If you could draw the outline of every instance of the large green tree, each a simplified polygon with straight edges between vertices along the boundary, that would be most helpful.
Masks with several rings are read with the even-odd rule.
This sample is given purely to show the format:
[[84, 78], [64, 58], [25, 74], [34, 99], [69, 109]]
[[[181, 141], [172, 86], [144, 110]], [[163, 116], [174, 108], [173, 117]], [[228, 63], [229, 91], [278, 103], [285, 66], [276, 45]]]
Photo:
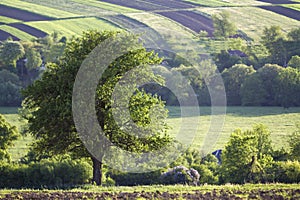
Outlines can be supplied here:
[[222, 153], [221, 177], [223, 182], [238, 183], [263, 181], [265, 175], [264, 167], [269, 164], [272, 160], [270, 154], [272, 150], [271, 146], [270, 133], [268, 129], [262, 124], [254, 126], [252, 130], [241, 131], [240, 129], [235, 130], [231, 135], [229, 140], [225, 147], [225, 149]]
[[[83, 61], [94, 48], [108, 39], [112, 40], [116, 39], [118, 33], [105, 31], [104, 32], [90, 31], [85, 33], [80, 37], [73, 38], [67, 45], [63, 57], [60, 61], [59, 65], [54, 64], [43, 74], [42, 78], [27, 88], [24, 92], [24, 108], [31, 112], [27, 116], [29, 124], [29, 131], [35, 136], [36, 140], [34, 144], [35, 149], [40, 155], [47, 154], [51, 155], [69, 153], [78, 157], [88, 157], [92, 159], [93, 165], [93, 181], [101, 185], [103, 157], [102, 151], [106, 148], [106, 143], [102, 142], [98, 149], [100, 156], [92, 155], [83, 144], [77, 131], [73, 120], [72, 109], [72, 93], [75, 80], [77, 74]], [[146, 93], [142, 90], [136, 89], [130, 98], [129, 105], [130, 117], [138, 127], [146, 128], [149, 134], [145, 136], [141, 136], [136, 133], [127, 133], [115, 122], [113, 112], [119, 108], [111, 106], [115, 101], [111, 98], [116, 85], [130, 71], [136, 67], [140, 66], [138, 70], [133, 73], [133, 77], [151, 79], [161, 80], [151, 72], [146, 70], [143, 66], [147, 64], [156, 64], [161, 62], [161, 59], [156, 56], [153, 52], [149, 52], [140, 44], [137, 49], [132, 50], [114, 60], [105, 71], [100, 78], [96, 93], [95, 107], [99, 124], [108, 140], [124, 150], [137, 153], [148, 152], [158, 150], [166, 145], [171, 141], [170, 137], [166, 134], [167, 126], [164, 120], [167, 114], [162, 101], [157, 97]], [[132, 43], [138, 43], [138, 38], [129, 34], [126, 40], [128, 46]], [[160, 114], [155, 116], [157, 120], [154, 120], [152, 111], [159, 108]], [[128, 95], [126, 88], [121, 91], [120, 99]], [[121, 116], [118, 121], [122, 124], [129, 120]], [[91, 113], [82, 112], [83, 117], [90, 117]], [[106, 51], [110, 54], [114, 54], [113, 49], [106, 48]], [[119, 46], [116, 48], [126, 48], [125, 47]], [[139, 76], [142, 72], [143, 76]]]
[[4, 116], [0, 114], [0, 160], [1, 162], [7, 160], [5, 161], [9, 161], [11, 160], [10, 156], [7, 149], [13, 145], [13, 141], [17, 139], [19, 136], [19, 134], [16, 127], [11, 125], [5, 120]]
[[243, 83], [245, 79], [246, 78], [250, 75], [255, 72], [255, 71], [252, 66], [248, 66], [243, 64], [237, 64], [228, 69], [226, 69], [221, 73], [224, 82], [225, 90], [226, 88], [227, 104], [230, 105], [241, 105], [241, 101], [240, 90]]
[[242, 103], [243, 105], [262, 106], [277, 106], [279, 105], [275, 98], [278, 87], [279, 81], [278, 83], [278, 78], [280, 71], [284, 70], [284, 68], [278, 65], [274, 64], [267, 64], [262, 67], [263, 68], [258, 69], [255, 73], [251, 74], [248, 78], [246, 78], [241, 88]]
[[9, 66], [16, 67], [16, 61], [24, 56], [25, 53], [24, 48], [21, 43], [17, 41], [13, 41], [7, 40], [8, 41], [4, 41], [1, 45], [0, 43], [0, 60], [4, 65]]
[[279, 104], [285, 108], [288, 108], [294, 106], [299, 106], [300, 104], [300, 77], [300, 73], [298, 69], [288, 67], [283, 69], [285, 70], [281, 70], [277, 78], [278, 84], [278, 86], [276, 92], [276, 97], [275, 95], [276, 100]]

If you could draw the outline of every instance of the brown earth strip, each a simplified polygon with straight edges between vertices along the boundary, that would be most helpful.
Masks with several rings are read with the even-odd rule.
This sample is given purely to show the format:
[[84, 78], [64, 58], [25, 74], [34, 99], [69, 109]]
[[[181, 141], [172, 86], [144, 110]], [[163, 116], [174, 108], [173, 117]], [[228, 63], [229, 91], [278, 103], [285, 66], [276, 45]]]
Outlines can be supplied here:
[[194, 31], [197, 33], [198, 33], [201, 31], [206, 31], [210, 37], [213, 35], [213, 28], [211, 19], [208, 18], [202, 15], [195, 13], [191, 11], [174, 11], [170, 12], [159, 12], [157, 13], [173, 20]]
[[192, 8], [196, 6], [191, 3], [181, 2], [183, 1], [167, 0], [132, 0], [128, 1], [112, 0], [103, 0], [106, 2], [119, 5], [146, 11], [154, 11], [159, 14], [166, 17], [171, 19], [196, 32], [197, 33], [202, 30], [207, 31], [209, 36], [212, 36], [213, 31], [212, 20], [206, 17], [191, 11], [163, 11], [166, 10], [183, 9]]
[[156, 11], [160, 10], [177, 9], [186, 9], [195, 7], [195, 4], [186, 2], [170, 0], [132, 0], [128, 1], [112, 0], [102, 0], [105, 2], [115, 4], [122, 6], [128, 7], [140, 10], [148, 11], [152, 11], [156, 10]]
[[143, 0], [143, 2], [147, 2], [158, 5], [163, 6], [170, 9], [186, 9], [195, 7], [194, 5], [187, 3], [182, 2], [177, 0], [178, 1], [170, 0]]
[[289, 8], [288, 8], [281, 6], [259, 6], [260, 8], [270, 11], [274, 12], [278, 14], [283, 15], [290, 18], [300, 21], [300, 12], [296, 10]]
[[296, 3], [290, 0], [256, 0], [258, 1], [267, 3], [276, 4], [291, 4]]
[[32, 13], [28, 11], [22, 10], [15, 8], [3, 5], [0, 5], [0, 15], [3, 16], [7, 17], [24, 21], [44, 21], [53, 20], [53, 18], [48, 17], [33, 13]]
[[9, 33], [2, 30], [0, 30], [0, 41], [3, 41], [10, 37], [12, 37], [13, 40], [20, 40], [20, 39]]
[[105, 16], [104, 19], [117, 25], [125, 29], [137, 34], [141, 34], [141, 39], [149, 46], [156, 47], [167, 48], [164, 40], [158, 32], [145, 24], [139, 21], [126, 16], [119, 14], [121, 15], [117, 15]]
[[18, 23], [10, 23], [12, 24], [8, 24], [8, 25], [18, 29], [27, 33], [36, 37], [41, 38], [47, 36], [47, 33], [44, 32], [40, 30], [30, 26], [24, 24]]
[[[54, 192], [38, 192], [22, 191], [14, 192], [2, 195], [1, 199], [9, 200], [18, 199], [58, 199], [192, 199], [200, 199], [207, 200], [205, 199], [226, 200], [232, 200], [253, 199], [299, 199], [300, 191], [299, 189], [285, 189], [263, 190], [258, 189], [258, 190], [243, 191], [237, 190], [225, 190], [213, 190], [205, 192], [204, 191], [182, 192], [174, 193], [155, 191], [157, 192], [120, 192], [116, 193], [102, 192], [70, 192], [66, 191], [64, 192], [60, 191]], [[243, 195], [243, 198], [239, 197]]]
[[[141, 2], [137, 0], [122, 1], [116, 0], [103, 0], [103, 2], [105, 2], [118, 5], [123, 6], [140, 10], [148, 11], [159, 10], [163, 8], [162, 6], [156, 5], [146, 2]], [[166, 7], [163, 9], [167, 9]]]

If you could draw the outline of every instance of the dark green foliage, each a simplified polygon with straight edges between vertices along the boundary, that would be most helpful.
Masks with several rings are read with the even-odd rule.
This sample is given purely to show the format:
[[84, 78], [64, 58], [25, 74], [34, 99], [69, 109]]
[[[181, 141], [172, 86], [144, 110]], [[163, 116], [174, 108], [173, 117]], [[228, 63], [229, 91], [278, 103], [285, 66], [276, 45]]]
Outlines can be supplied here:
[[16, 41], [13, 41], [7, 40], [2, 43], [0, 43], [0, 62], [2, 62], [4, 66], [7, 66], [16, 67], [16, 61], [24, 56], [25, 53], [24, 48], [20, 42]]
[[264, 87], [263, 82], [261, 79], [261, 78], [257, 72], [253, 74], [245, 78], [245, 79], [241, 87], [240, 93], [241, 97], [241, 104], [244, 106], [260, 106], [267, 101], [264, 99], [266, 99], [267, 92]]
[[297, 70], [291, 70], [288, 68], [284, 68], [276, 64], [266, 64], [261, 68], [247, 78], [245, 80], [241, 88], [242, 105], [251, 106], [284, 106], [288, 107], [297, 105], [297, 88], [299, 88], [297, 81]]
[[300, 181], [300, 165], [299, 161], [288, 161], [284, 162], [277, 162], [274, 168], [276, 176], [274, 177], [276, 177], [275, 181], [285, 183], [299, 183]]
[[297, 124], [296, 127], [296, 131], [290, 136], [289, 137], [289, 145], [291, 149], [291, 156], [292, 158], [297, 160], [300, 161], [300, 124]]
[[200, 164], [196, 164], [192, 165], [192, 168], [196, 169], [199, 172], [200, 176], [199, 183], [202, 184], [218, 184], [219, 182], [219, 176], [220, 166], [218, 162], [218, 160], [214, 155], [210, 154], [209, 154], [202, 158]]
[[300, 104], [300, 73], [298, 69], [291, 68], [290, 66], [279, 72], [278, 78], [277, 76], [278, 85], [275, 98], [278, 103], [285, 108], [288, 108], [294, 106], [299, 106]]
[[296, 69], [300, 70], [300, 56], [296, 55], [294, 56], [290, 59], [288, 63], [288, 67], [296, 68]]
[[261, 38], [262, 39], [262, 43], [267, 49], [269, 53], [269, 60], [271, 63], [278, 64], [283, 66], [287, 66], [288, 62], [291, 58], [291, 57], [295, 55], [299, 55], [300, 51], [299, 29], [300, 28], [291, 30], [287, 35], [287, 37], [282, 33], [281, 27], [277, 26], [272, 26], [268, 28], [267, 27], [264, 29], [263, 34]]
[[8, 152], [8, 148], [12, 146], [14, 140], [18, 139], [19, 135], [19, 134], [16, 127], [9, 124], [1, 114], [0, 115], [0, 161], [1, 161], [0, 163], [5, 163], [3, 162], [7, 161], [9, 162], [11, 158]]
[[228, 69], [227, 69], [222, 72], [222, 77], [223, 79], [226, 92], [227, 100], [227, 105], [233, 106], [234, 105], [241, 105], [241, 101], [240, 90], [243, 83], [245, 79], [253, 73], [255, 72], [255, 71], [252, 66], [249, 66], [241, 64], [237, 64]]
[[[67, 44], [64, 54], [58, 65], [54, 64], [45, 72], [42, 77], [24, 91], [24, 108], [29, 111], [32, 115], [27, 115], [29, 124], [29, 131], [36, 139], [34, 146], [35, 151], [41, 155], [46, 154], [65, 154], [67, 151], [79, 157], [91, 157], [94, 164], [94, 173], [97, 173], [97, 177], [93, 180], [99, 185], [101, 179], [99, 170], [102, 164], [102, 159], [98, 160], [91, 156], [81, 141], [77, 132], [73, 121], [72, 108], [72, 102], [73, 86], [78, 71], [83, 61], [94, 48], [107, 39], [114, 40], [118, 33], [106, 31], [102, 32], [93, 31], [83, 32], [83, 36], [74, 38]], [[129, 52], [116, 59], [105, 71], [100, 79], [96, 92], [96, 104], [95, 106], [99, 123], [106, 137], [112, 142], [122, 149], [139, 153], [158, 149], [170, 142], [170, 138], [166, 134], [167, 127], [163, 118], [165, 118], [167, 113], [163, 106], [163, 102], [156, 96], [152, 96], [141, 90], [136, 90], [129, 102], [129, 110], [133, 121], [141, 127], [145, 127], [150, 124], [150, 112], [153, 107], [161, 109], [160, 116], [155, 116], [160, 119], [154, 121], [157, 127], [149, 126], [149, 137], [139, 137], [122, 130], [114, 121], [112, 113], [113, 109], [111, 96], [117, 83], [124, 75], [128, 71], [138, 66], [143, 66], [147, 64], [158, 64], [162, 60], [153, 52], [149, 52], [140, 44], [139, 48]], [[157, 80], [153, 73], [146, 70], [142, 68], [136, 71], [135, 77], [139, 77], [139, 73], [143, 73], [144, 77], [151, 78]], [[128, 35], [128, 43], [138, 43], [138, 36]], [[124, 89], [124, 95], [119, 97], [123, 98], [131, 94]], [[103, 147], [99, 146], [100, 153], [108, 146]], [[122, 118], [121, 121], [125, 123], [128, 119]], [[128, 45], [122, 48], [128, 48]], [[92, 113], [86, 113], [87, 116]]]
[[224, 70], [229, 68], [236, 64], [238, 64], [242, 63], [242, 58], [236, 55], [231, 55], [226, 51], [228, 50], [220, 50], [222, 51], [214, 56], [214, 60], [220, 73], [222, 73]]
[[158, 184], [160, 183], [160, 179], [161, 171], [159, 170], [150, 172], [134, 173], [118, 172], [120, 171], [111, 170], [111, 171], [107, 173], [107, 176], [111, 178], [115, 181], [115, 185], [120, 186], [127, 186], [146, 185], [151, 185]]
[[20, 106], [21, 100], [21, 96], [20, 92], [21, 88], [21, 84], [17, 75], [7, 70], [4, 69], [0, 71], [0, 106]]
[[52, 159], [47, 160], [43, 160], [38, 163], [31, 163], [27, 165], [21, 164], [0, 164], [0, 188], [60, 188], [64, 188], [86, 183], [88, 182], [91, 176], [91, 167], [86, 161], [80, 160], [76, 160], [66, 159], [59, 161]]

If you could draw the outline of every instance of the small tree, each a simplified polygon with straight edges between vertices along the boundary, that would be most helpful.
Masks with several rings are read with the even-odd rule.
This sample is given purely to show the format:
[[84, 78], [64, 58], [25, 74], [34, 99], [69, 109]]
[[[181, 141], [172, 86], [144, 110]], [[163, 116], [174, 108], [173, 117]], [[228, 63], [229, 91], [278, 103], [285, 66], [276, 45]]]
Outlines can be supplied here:
[[293, 133], [289, 138], [289, 142], [288, 140], [291, 150], [291, 157], [294, 159], [298, 159], [296, 160], [300, 161], [300, 124], [297, 124], [296, 127], [297, 128], [295, 132], [293, 132]]
[[217, 37], [227, 37], [236, 34], [237, 30], [237, 29], [234, 23], [230, 22], [230, 13], [225, 11], [224, 11], [217, 15], [213, 15], [212, 17], [214, 28], [214, 36]]
[[19, 136], [19, 134], [16, 127], [15, 126], [11, 126], [5, 119], [3, 115], [0, 114], [0, 161], [10, 161], [11, 159], [11, 158], [8, 151], [9, 147], [10, 147], [13, 145], [13, 141], [17, 139]]

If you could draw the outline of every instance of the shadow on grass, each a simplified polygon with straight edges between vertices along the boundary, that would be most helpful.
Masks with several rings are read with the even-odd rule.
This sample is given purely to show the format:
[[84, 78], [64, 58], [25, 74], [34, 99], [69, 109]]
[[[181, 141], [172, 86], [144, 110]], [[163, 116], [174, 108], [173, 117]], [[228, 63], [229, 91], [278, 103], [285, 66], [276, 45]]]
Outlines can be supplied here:
[[[294, 107], [286, 109], [282, 107], [254, 107], [234, 106], [228, 106], [226, 109], [226, 115], [236, 116], [251, 117], [255, 117], [273, 115], [280, 115], [285, 114], [300, 113], [300, 107]], [[194, 107], [187, 107], [186, 110], [191, 110], [191, 115], [187, 116], [190, 117], [200, 116], [215, 115], [213, 114], [212, 113], [212, 108], [210, 107], [199, 107], [200, 112], [198, 114], [192, 111], [196, 108]], [[181, 117], [181, 108], [178, 106], [166, 106], [169, 111], [169, 118], [177, 118]], [[213, 108], [218, 110], [218, 107]], [[222, 110], [222, 108], [219, 109]]]

